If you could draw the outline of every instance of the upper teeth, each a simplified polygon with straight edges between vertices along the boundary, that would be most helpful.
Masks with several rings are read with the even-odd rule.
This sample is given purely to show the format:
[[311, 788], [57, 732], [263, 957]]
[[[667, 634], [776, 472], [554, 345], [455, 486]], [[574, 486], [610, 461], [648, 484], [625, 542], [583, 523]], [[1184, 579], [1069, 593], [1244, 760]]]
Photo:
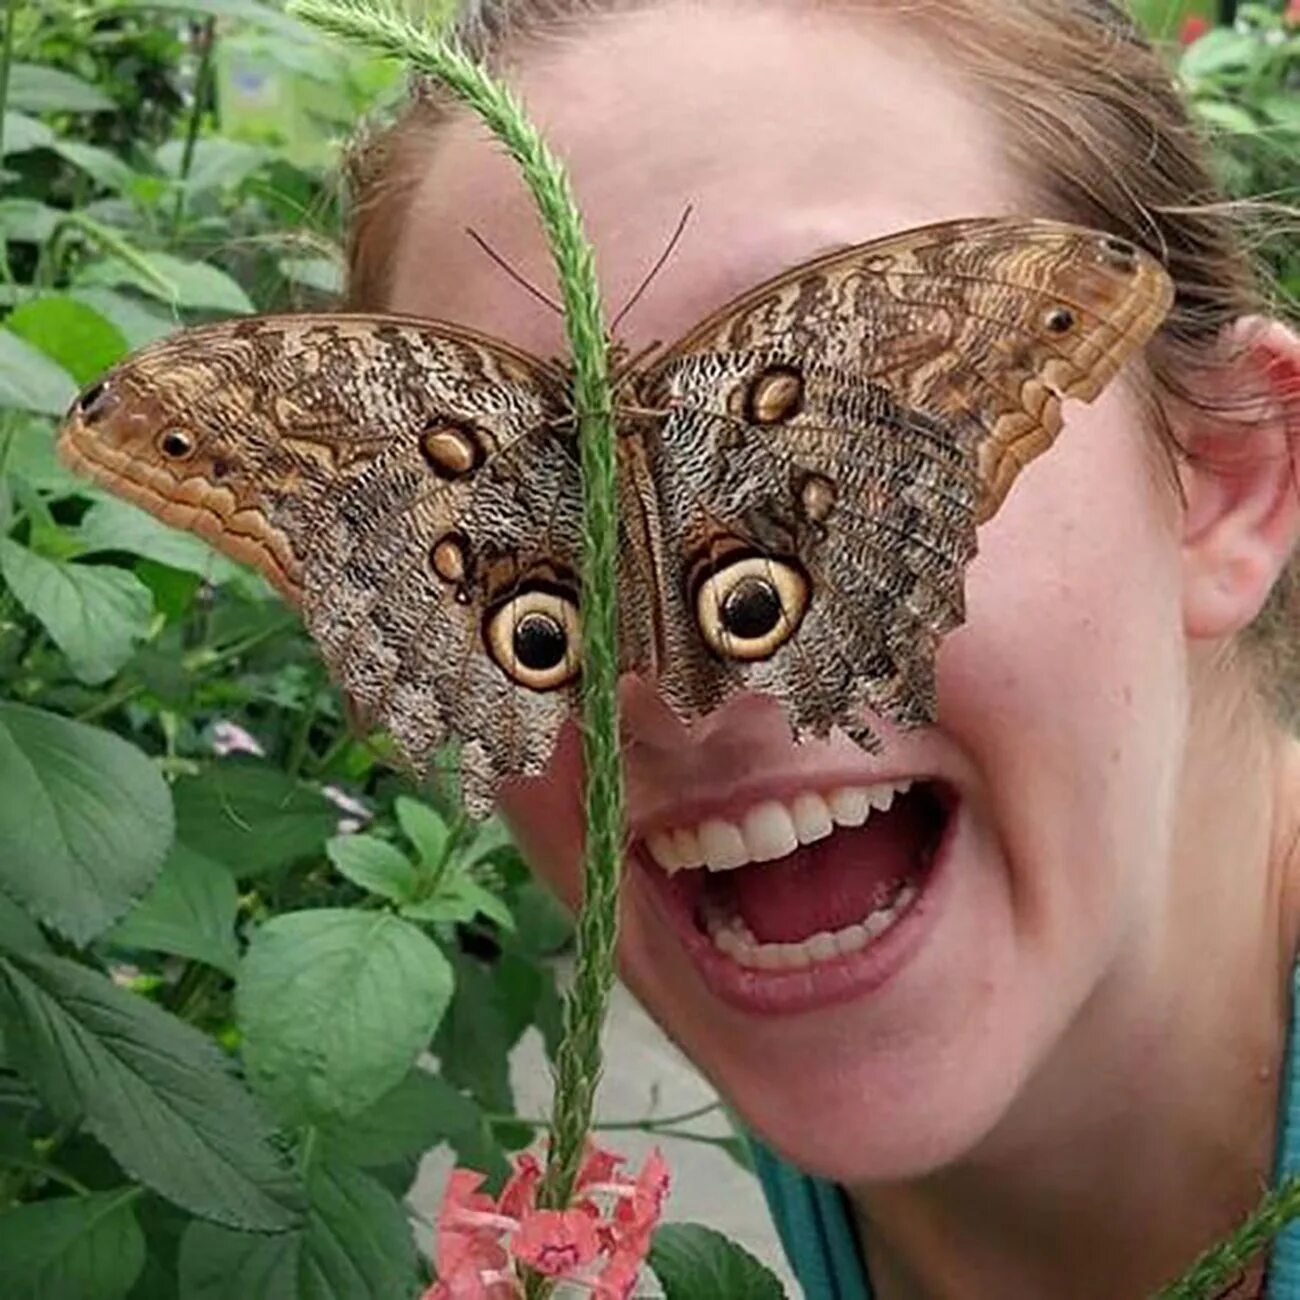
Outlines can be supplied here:
[[864, 824], [874, 810], [887, 811], [896, 796], [912, 787], [911, 779], [864, 786], [841, 787], [824, 794], [804, 790], [786, 801], [771, 799], [753, 805], [735, 822], [717, 817], [709, 818], [695, 826], [661, 830], [647, 837], [648, 848], [656, 863], [669, 873], [702, 866], [719, 871], [787, 856], [800, 844], [807, 844], [830, 835], [834, 825], [857, 827]]

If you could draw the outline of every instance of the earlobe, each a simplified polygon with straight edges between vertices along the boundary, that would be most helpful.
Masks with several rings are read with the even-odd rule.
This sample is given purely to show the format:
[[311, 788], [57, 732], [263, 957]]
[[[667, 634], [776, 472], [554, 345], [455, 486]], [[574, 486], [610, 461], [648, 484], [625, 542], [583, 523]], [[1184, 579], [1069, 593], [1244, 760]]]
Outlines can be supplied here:
[[1184, 406], [1178, 432], [1189, 459], [1180, 468], [1186, 503], [1183, 521], [1184, 625], [1189, 638], [1222, 638], [1243, 630], [1257, 615], [1300, 538], [1300, 338], [1280, 322], [1252, 318], [1236, 322], [1224, 341], [1234, 361], [1214, 372], [1198, 393], [1198, 407]]

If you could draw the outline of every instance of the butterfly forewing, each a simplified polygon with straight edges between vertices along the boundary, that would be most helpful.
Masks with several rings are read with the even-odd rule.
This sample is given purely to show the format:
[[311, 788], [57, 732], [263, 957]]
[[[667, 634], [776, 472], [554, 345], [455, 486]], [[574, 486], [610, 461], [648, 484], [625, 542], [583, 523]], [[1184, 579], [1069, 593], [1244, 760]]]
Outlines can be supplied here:
[[456, 327], [405, 318], [339, 315], [256, 318], [186, 331], [133, 357], [86, 396], [65, 425], [60, 445], [67, 460], [171, 522], [194, 529], [237, 558], [254, 563], [298, 604], [335, 677], [364, 713], [387, 726], [408, 758], [419, 764], [451, 734], [463, 739], [465, 798], [483, 812], [502, 775], [541, 770], [572, 701], [572, 681], [552, 691], [523, 689], [485, 649], [485, 622], [523, 585], [535, 580], [577, 599], [580, 490], [564, 376], [517, 350]]
[[[685, 715], [707, 711], [740, 685], [780, 696], [796, 730], [823, 734], [835, 724], [871, 745], [868, 709], [904, 727], [934, 718], [934, 654], [940, 637], [963, 620], [963, 572], [976, 551], [975, 526], [994, 512], [1022, 467], [1057, 436], [1062, 398], [1092, 399], [1159, 326], [1172, 297], [1170, 281], [1158, 264], [1121, 240], [1057, 223], [989, 220], [944, 223], [832, 254], [761, 285], [690, 332], [641, 378], [639, 402], [666, 411], [653, 446], [663, 534], [680, 542], [667, 553], [658, 614], [667, 651], [658, 673], [663, 694]], [[807, 589], [757, 657], [737, 656], [734, 645], [702, 646], [699, 573], [725, 569], [727, 555], [750, 550], [780, 576], [791, 566], [804, 574]]]

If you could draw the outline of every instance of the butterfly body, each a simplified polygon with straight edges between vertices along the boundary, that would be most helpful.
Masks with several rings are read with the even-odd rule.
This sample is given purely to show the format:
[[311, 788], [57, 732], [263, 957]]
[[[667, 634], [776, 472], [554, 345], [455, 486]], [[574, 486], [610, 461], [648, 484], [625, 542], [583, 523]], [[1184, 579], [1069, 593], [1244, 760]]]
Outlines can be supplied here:
[[[933, 718], [935, 648], [963, 616], [962, 583], [980, 522], [992, 515], [1021, 468], [1056, 437], [1064, 397], [1091, 400], [1159, 325], [1173, 292], [1159, 265], [1120, 240], [1056, 223], [988, 220], [937, 225], [833, 254], [793, 270], [727, 305], [657, 357], [625, 366], [616, 384], [621, 668], [652, 677], [665, 700], [686, 719], [704, 714], [738, 688], [778, 695], [798, 736], [839, 726], [871, 746], [871, 712], [907, 727]], [[576, 421], [566, 369], [459, 326], [399, 316], [261, 317], [189, 330], [141, 352], [81, 397], [61, 433], [63, 456], [122, 495], [259, 568], [300, 609], [334, 674], [362, 711], [383, 722], [415, 764], [450, 735], [460, 736], [466, 801], [482, 812], [504, 776], [539, 772], [576, 697], [580, 662], [581, 483]]]

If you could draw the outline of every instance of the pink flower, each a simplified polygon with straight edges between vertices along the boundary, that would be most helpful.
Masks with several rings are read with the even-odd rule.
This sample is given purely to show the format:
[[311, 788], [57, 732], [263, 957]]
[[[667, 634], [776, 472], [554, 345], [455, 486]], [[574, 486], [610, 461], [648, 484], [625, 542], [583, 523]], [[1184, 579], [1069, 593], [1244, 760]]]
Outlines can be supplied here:
[[529, 1213], [511, 1239], [510, 1245], [515, 1257], [538, 1272], [550, 1277], [561, 1277], [570, 1275], [596, 1258], [599, 1248], [595, 1219], [598, 1212], [593, 1207], [564, 1210], [536, 1210]]
[[1283, 20], [1285, 24], [1300, 24], [1300, 0], [1290, 0], [1283, 15]]
[[635, 1286], [669, 1187], [668, 1167], [657, 1149], [652, 1152], [635, 1178], [619, 1172], [625, 1158], [590, 1143], [575, 1185], [575, 1201], [564, 1209], [538, 1209], [534, 1203], [543, 1172], [539, 1159], [528, 1153], [517, 1156], [513, 1173], [497, 1199], [480, 1190], [485, 1176], [459, 1167], [451, 1173], [437, 1221], [435, 1261], [440, 1280], [426, 1291], [421, 1300], [517, 1300], [524, 1295], [520, 1269], [585, 1286], [596, 1300], [627, 1300]]
[[1206, 34], [1211, 28], [1212, 24], [1204, 16], [1190, 15], [1183, 22], [1179, 30], [1178, 37], [1179, 43], [1185, 47], [1189, 46]]

